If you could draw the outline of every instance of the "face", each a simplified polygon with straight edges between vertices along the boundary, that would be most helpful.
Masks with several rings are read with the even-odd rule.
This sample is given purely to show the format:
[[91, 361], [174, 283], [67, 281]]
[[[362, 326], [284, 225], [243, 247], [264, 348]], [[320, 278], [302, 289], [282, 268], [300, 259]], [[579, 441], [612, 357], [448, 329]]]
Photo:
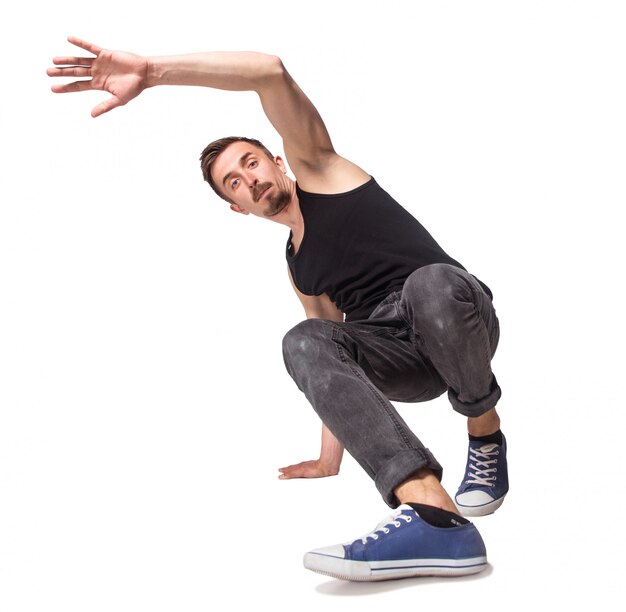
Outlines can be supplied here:
[[292, 180], [286, 176], [286, 169], [281, 158], [270, 159], [265, 152], [247, 142], [235, 142], [227, 147], [216, 159], [211, 170], [213, 179], [218, 187], [227, 198], [231, 200], [231, 209], [237, 212], [268, 218], [278, 221], [282, 213], [286, 210], [295, 192]]

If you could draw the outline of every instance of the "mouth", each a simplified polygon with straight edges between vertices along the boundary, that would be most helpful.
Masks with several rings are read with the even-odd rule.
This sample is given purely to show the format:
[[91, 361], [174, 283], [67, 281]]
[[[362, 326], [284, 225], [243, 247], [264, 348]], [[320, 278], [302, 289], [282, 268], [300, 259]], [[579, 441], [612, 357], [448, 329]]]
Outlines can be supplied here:
[[272, 183], [264, 183], [259, 185], [253, 194], [253, 198], [255, 202], [259, 202], [262, 199], [272, 186]]

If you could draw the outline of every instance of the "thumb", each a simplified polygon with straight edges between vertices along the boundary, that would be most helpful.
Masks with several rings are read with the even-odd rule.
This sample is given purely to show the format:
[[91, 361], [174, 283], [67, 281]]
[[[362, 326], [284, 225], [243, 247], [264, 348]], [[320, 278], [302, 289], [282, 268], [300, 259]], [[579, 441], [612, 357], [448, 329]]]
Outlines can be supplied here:
[[124, 104], [117, 96], [113, 96], [108, 99], [94, 107], [91, 113], [91, 117], [95, 118], [111, 110]]

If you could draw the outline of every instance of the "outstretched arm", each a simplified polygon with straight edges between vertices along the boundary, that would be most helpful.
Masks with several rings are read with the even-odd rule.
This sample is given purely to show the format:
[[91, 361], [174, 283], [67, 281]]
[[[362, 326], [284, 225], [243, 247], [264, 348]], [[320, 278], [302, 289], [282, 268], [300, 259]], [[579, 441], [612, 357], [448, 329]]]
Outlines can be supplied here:
[[176, 85], [201, 86], [234, 91], [255, 91], [259, 96], [264, 112], [283, 140], [286, 156], [295, 175], [305, 189], [314, 190], [321, 188], [327, 193], [348, 190], [368, 180], [369, 176], [362, 170], [335, 152], [324, 122], [311, 102], [291, 77], [278, 57], [261, 53], [247, 52], [213, 52], [163, 57], [147, 57], [125, 52], [108, 50], [74, 37], [68, 37], [69, 42], [90, 53], [94, 57], [62, 56], [52, 59], [56, 67], [48, 69], [48, 75], [54, 77], [76, 77], [88, 79], [55, 86], [51, 89], [56, 93], [102, 90], [110, 93], [111, 97], [92, 109], [92, 116], [96, 117], [127, 103], [147, 88], [159, 85]]
[[[108, 50], [75, 37], [69, 37], [68, 41], [96, 57], [60, 56], [52, 58], [56, 68], [48, 68], [47, 75], [54, 77], [90, 77], [90, 80], [83, 80], [51, 87], [55, 93], [66, 93], [93, 90], [103, 90], [112, 94], [111, 98], [93, 109], [92, 116], [96, 117], [130, 101], [147, 88], [162, 85], [201, 86], [234, 91], [257, 91], [272, 122], [281, 133], [289, 134], [292, 122], [280, 113], [270, 91], [279, 79], [284, 81], [286, 72], [279, 58], [261, 53], [247, 52], [213, 52], [161, 57], [145, 57], [128, 52]], [[329, 138], [319, 120], [316, 131], [319, 144]], [[310, 107], [307, 111], [310, 115], [317, 112]]]

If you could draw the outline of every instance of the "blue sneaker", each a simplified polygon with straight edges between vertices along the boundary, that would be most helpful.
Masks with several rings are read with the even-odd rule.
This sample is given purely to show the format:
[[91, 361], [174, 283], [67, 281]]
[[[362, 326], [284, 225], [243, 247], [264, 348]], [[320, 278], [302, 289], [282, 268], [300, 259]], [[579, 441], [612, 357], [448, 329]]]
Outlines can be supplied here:
[[490, 514], [500, 507], [509, 489], [506, 455], [506, 441], [503, 436], [502, 445], [477, 441], [470, 441], [469, 445], [466, 475], [455, 496], [455, 504], [460, 513], [465, 516], [474, 517]]
[[455, 527], [436, 527], [423, 520], [410, 505], [403, 504], [389, 517], [378, 525], [374, 531], [352, 542], [313, 550], [304, 555], [304, 568], [340, 579], [356, 581], [373, 581], [420, 576], [457, 576], [478, 573], [487, 567], [486, 549], [477, 528], [471, 522], [454, 522]]

